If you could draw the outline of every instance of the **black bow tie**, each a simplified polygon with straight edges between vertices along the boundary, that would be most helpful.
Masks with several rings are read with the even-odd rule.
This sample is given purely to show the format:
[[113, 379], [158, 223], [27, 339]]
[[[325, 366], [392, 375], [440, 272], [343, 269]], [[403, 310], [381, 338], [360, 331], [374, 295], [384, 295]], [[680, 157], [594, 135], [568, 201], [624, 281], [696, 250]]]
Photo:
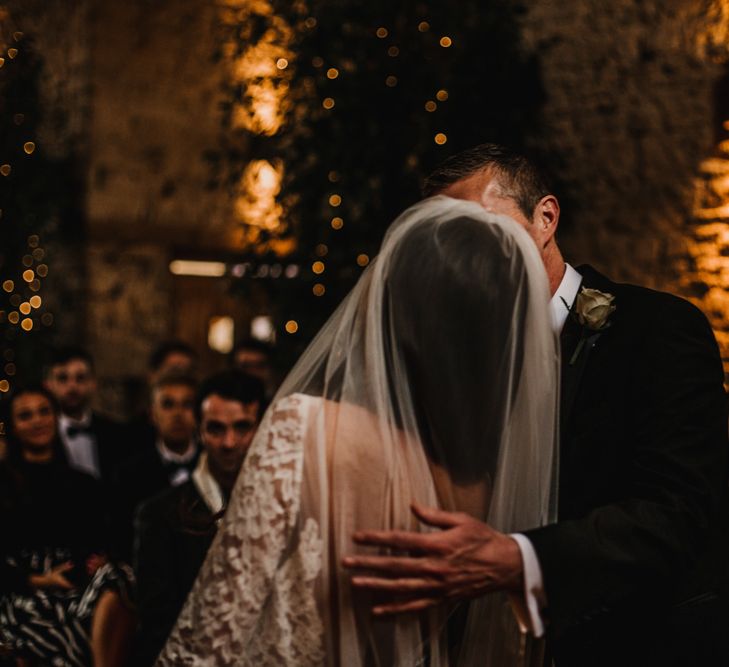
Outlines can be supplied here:
[[75, 426], [71, 425], [67, 427], [66, 432], [67, 436], [71, 438], [75, 438], [76, 436], [84, 434], [90, 435], [94, 434], [90, 426]]

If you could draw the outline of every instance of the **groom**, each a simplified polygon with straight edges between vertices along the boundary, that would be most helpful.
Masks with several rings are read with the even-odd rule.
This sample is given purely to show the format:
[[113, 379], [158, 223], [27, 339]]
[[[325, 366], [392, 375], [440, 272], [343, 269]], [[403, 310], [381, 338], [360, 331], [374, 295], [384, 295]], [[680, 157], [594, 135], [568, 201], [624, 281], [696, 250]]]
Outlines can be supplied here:
[[729, 458], [726, 405], [721, 361], [713, 334], [704, 316], [688, 302], [670, 295], [611, 281], [587, 265], [574, 269], [565, 263], [555, 239], [560, 213], [558, 201], [530, 161], [497, 145], [485, 144], [451, 157], [426, 180], [425, 196], [440, 194], [476, 202], [489, 211], [510, 216], [525, 228], [539, 248], [551, 286], [553, 322], [562, 346], [561, 427], [558, 523], [507, 536], [470, 517], [415, 505], [413, 511], [422, 522], [443, 530], [426, 534], [395, 531], [363, 532], [354, 536], [358, 543], [411, 552], [411, 556], [351, 556], [344, 563], [355, 570], [354, 586], [378, 592], [376, 616], [420, 610], [443, 602], [473, 598], [495, 591], [522, 593], [531, 630], [538, 637], [546, 632], [549, 652], [557, 667], [708, 665], [729, 665], [727, 599], [724, 588], [729, 567], [729, 516], [725, 507]]

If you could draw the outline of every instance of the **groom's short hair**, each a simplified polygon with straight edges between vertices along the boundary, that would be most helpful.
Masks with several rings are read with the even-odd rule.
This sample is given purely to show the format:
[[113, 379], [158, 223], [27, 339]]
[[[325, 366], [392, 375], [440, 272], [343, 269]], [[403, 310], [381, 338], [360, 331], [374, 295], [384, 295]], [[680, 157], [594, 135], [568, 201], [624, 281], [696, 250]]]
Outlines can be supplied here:
[[527, 218], [531, 219], [535, 207], [542, 198], [552, 192], [546, 176], [531, 159], [504, 146], [491, 143], [484, 143], [453, 155], [440, 164], [424, 181], [422, 193], [425, 198], [438, 194], [452, 184], [488, 168], [493, 168], [499, 176], [499, 182], [505, 190], [507, 195], [513, 199]]

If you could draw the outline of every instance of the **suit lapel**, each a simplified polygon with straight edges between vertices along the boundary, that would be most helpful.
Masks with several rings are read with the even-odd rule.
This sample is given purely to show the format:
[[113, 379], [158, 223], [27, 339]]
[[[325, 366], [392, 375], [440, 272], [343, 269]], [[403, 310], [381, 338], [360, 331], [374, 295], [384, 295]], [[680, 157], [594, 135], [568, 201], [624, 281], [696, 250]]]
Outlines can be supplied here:
[[[586, 339], [581, 349], [575, 358], [575, 353], [580, 342], [583, 332], [581, 325], [577, 322], [573, 314], [576, 303], [576, 298], [560, 337], [562, 359], [561, 388], [561, 408], [560, 429], [563, 437], [569, 423], [582, 380], [586, 371], [591, 353], [604, 331], [591, 333]], [[611, 290], [609, 281], [598, 273], [590, 266], [584, 265], [575, 269], [584, 277], [579, 289], [592, 288], [607, 292]]]

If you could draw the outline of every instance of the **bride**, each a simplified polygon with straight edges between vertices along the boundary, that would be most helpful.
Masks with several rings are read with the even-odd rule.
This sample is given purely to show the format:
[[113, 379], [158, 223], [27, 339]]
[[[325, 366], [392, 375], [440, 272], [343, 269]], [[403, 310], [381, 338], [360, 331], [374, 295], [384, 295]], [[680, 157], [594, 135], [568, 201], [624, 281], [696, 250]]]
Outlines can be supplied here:
[[550, 323], [548, 282], [535, 245], [525, 230], [508, 218], [487, 213], [476, 204], [438, 196], [416, 204], [400, 216], [387, 232], [379, 255], [309, 347], [277, 393], [247, 456], [222, 525], [157, 665], [289, 665], [363, 665], [489, 665], [501, 667], [525, 664], [529, 649], [506, 596], [493, 594], [459, 608], [442, 608], [383, 622], [370, 617], [371, 599], [353, 590], [341, 562], [343, 555], [367, 551], [351, 541], [355, 529], [417, 529], [410, 508], [412, 502], [466, 512], [506, 533], [538, 526], [556, 518], [557, 340]]

